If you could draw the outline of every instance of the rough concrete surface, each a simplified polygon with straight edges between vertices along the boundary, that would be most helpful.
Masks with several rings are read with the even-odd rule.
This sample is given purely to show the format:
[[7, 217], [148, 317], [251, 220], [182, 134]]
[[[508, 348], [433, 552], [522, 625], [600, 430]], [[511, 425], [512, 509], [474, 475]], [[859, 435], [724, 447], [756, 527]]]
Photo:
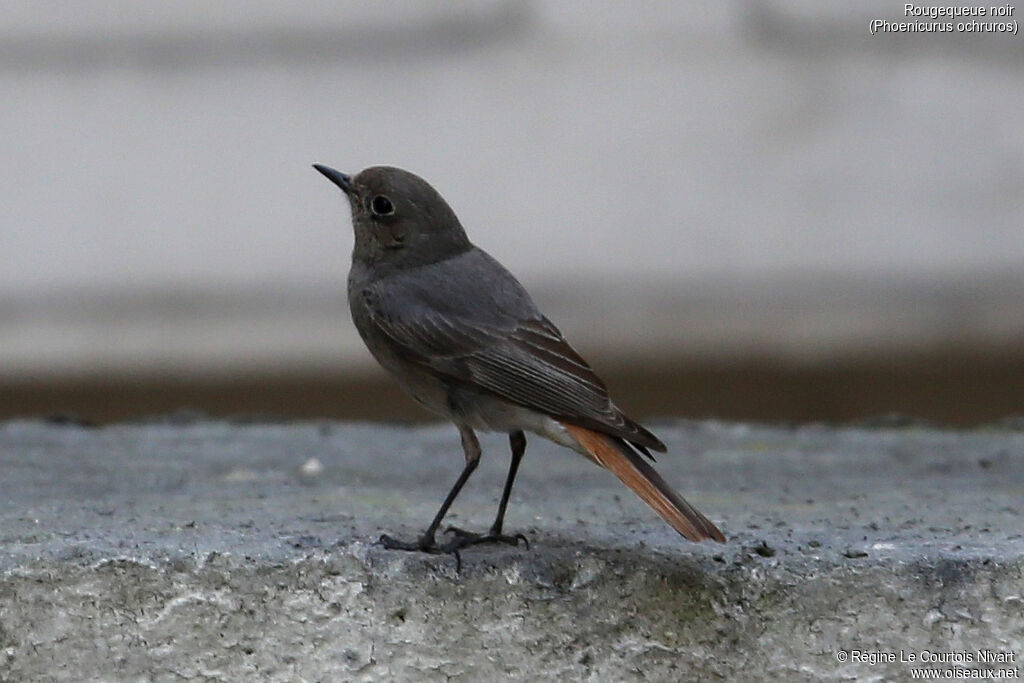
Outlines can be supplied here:
[[[457, 436], [450, 426], [415, 427], [375, 424], [239, 424], [215, 422], [133, 424], [96, 429], [25, 421], [0, 424], [0, 681], [489, 680], [905, 680], [918, 666], [942, 676], [1021, 676], [1024, 646], [1024, 434], [1010, 425], [963, 433], [922, 427], [795, 428], [700, 422], [654, 423], [671, 452], [659, 458], [660, 471], [730, 536], [728, 544], [690, 544], [679, 537], [610, 475], [546, 441], [531, 439], [506, 525], [529, 536], [530, 547], [476, 547], [463, 552], [461, 572], [452, 558], [384, 550], [373, 542], [384, 531], [412, 537], [426, 524], [462, 465]], [[451, 522], [483, 530], [490, 521], [509, 457], [503, 437], [484, 438], [484, 462], [455, 506]]]

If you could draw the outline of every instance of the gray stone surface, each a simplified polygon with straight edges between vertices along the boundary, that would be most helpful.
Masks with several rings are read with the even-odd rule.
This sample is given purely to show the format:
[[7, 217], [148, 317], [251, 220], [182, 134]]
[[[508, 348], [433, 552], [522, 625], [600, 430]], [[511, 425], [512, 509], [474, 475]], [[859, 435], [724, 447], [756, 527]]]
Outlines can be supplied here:
[[[455, 431], [447, 426], [408, 428], [394, 425], [193, 423], [121, 425], [95, 429], [27, 422], [0, 424], [0, 681], [80, 680], [536, 680], [904, 680], [915, 666], [940, 671], [989, 668], [1020, 673], [1024, 646], [1024, 434], [1009, 427], [958, 433], [921, 427], [883, 428], [773, 427], [707, 422], [655, 423], [672, 452], [659, 459], [663, 474], [731, 536], [728, 545], [686, 543], [608, 474], [548, 443], [532, 439], [507, 522], [530, 537], [530, 548], [480, 547], [464, 551], [459, 572], [452, 558], [387, 551], [372, 542], [384, 531], [413, 536], [428, 520], [462, 464]], [[454, 510], [453, 523], [484, 529], [491, 519], [508, 458], [502, 437], [485, 438], [485, 460]], [[902, 651], [930, 661], [867, 663]], [[1014, 662], [981, 664], [978, 649], [1001, 653]], [[962, 665], [929, 660], [969, 657]]]

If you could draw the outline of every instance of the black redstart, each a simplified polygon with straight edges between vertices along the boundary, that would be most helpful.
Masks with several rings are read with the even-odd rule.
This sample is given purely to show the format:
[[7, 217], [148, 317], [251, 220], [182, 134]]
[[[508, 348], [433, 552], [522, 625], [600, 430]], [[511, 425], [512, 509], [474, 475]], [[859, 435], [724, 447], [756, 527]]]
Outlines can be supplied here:
[[[612, 472], [687, 539], [726, 541], [720, 530], [674, 491], [640, 454], [650, 457], [649, 449], [664, 453], [665, 445], [648, 430], [622, 413], [611, 400], [604, 383], [537, 307], [523, 287], [500, 263], [471, 243], [454, 212], [434, 188], [417, 175], [394, 167], [369, 167], [353, 177], [317, 163], [314, 167], [347, 194], [356, 238], [347, 289], [351, 314], [359, 333], [376, 360], [424, 407], [451, 420], [459, 429], [466, 461], [463, 470], [426, 531], [414, 543], [383, 536], [380, 541], [388, 548], [434, 552], [457, 552], [459, 548], [482, 542], [517, 543], [521, 535], [503, 535], [503, 519], [514, 479], [526, 446], [525, 430], [535, 433], [580, 453]], [[440, 545], [434, 537], [448, 509], [480, 461], [481, 450], [474, 429], [509, 433], [512, 459], [494, 523], [486, 535], [454, 529], [451, 540]]]

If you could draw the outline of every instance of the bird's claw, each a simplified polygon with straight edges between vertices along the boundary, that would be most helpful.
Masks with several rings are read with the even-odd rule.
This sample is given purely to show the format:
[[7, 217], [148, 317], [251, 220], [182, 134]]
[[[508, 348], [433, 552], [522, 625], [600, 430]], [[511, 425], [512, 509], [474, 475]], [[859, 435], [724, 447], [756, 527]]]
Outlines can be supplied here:
[[469, 546], [490, 543], [498, 543], [516, 546], [521, 542], [529, 550], [529, 540], [521, 533], [512, 535], [497, 533], [493, 531], [483, 534], [468, 531], [455, 527], [448, 527], [445, 531], [453, 536], [447, 543], [438, 544], [433, 536], [422, 536], [414, 541], [403, 541], [386, 534], [381, 536], [378, 540], [378, 544], [390, 550], [398, 550], [436, 554], [449, 554], [455, 557], [457, 571], [461, 571], [461, 559], [460, 550]]
[[527, 550], [529, 548], [529, 540], [521, 533], [512, 535], [497, 533], [493, 531], [483, 534], [468, 531], [450, 525], [445, 531], [454, 537], [444, 547], [456, 549], [478, 544], [497, 543], [518, 546], [521, 540]]
[[388, 549], [395, 550], [416, 551], [432, 553], [436, 553], [441, 552], [433, 537], [428, 537], [424, 536], [412, 542], [404, 541], [392, 537], [384, 533], [378, 540], [379, 544]]
[[378, 543], [387, 549], [429, 553], [430, 554], [449, 554], [455, 557], [456, 565], [456, 573], [461, 572], [462, 564], [459, 550], [463, 545], [454, 545], [450, 542], [439, 546], [433, 537], [424, 536], [412, 542], [402, 541], [385, 534], [378, 539]]

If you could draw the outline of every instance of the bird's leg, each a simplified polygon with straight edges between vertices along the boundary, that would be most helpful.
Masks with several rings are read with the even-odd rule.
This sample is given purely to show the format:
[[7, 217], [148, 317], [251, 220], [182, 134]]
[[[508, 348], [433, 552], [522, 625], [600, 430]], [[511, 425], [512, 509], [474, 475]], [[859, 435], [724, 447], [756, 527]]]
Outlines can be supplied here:
[[523, 534], [506, 535], [502, 533], [503, 523], [506, 510], [515, 478], [521, 461], [525, 453], [526, 439], [523, 431], [516, 431], [509, 434], [512, 455], [509, 471], [504, 486], [502, 495], [495, 520], [487, 534], [477, 534], [454, 527], [450, 527], [446, 530], [455, 536], [448, 546], [458, 544], [457, 548], [482, 543], [504, 543], [516, 545], [521, 541], [529, 548], [529, 542]]
[[489, 533], [493, 536], [501, 536], [504, 518], [515, 478], [521, 461], [525, 453], [526, 445], [526, 438], [522, 431], [510, 433], [509, 437], [512, 456], [508, 473], [496, 517]]
[[479, 441], [473, 431], [467, 427], [459, 426], [460, 434], [466, 462], [463, 470], [427, 529], [417, 541], [411, 542], [400, 541], [388, 535], [382, 535], [378, 541], [386, 548], [393, 549], [439, 553], [444, 552], [454, 552], [458, 549], [445, 546], [438, 546], [435, 540], [436, 532], [451, 505], [479, 463], [481, 452]]

